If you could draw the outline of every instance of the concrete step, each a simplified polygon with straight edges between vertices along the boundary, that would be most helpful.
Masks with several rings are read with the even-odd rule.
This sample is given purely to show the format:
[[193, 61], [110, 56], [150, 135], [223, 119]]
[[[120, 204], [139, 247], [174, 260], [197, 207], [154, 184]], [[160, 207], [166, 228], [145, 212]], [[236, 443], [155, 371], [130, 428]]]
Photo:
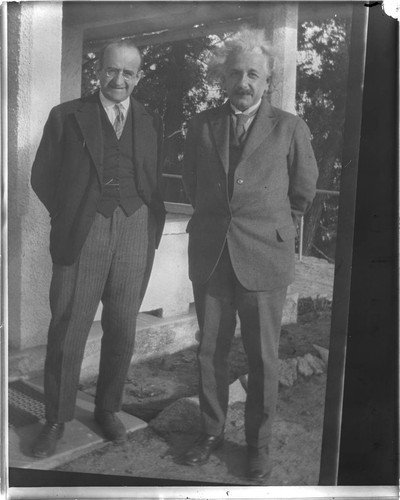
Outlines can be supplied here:
[[[198, 340], [198, 325], [196, 315], [192, 307], [187, 314], [165, 318], [160, 318], [143, 312], [138, 315], [135, 345], [135, 352], [132, 359], [132, 363], [144, 361], [152, 358], [156, 358], [179, 351], [197, 344]], [[18, 379], [31, 379], [39, 376], [43, 372], [46, 346], [40, 346], [9, 355], [9, 377], [10, 381]], [[98, 371], [102, 331], [100, 322], [94, 322], [91, 329], [85, 350], [81, 373], [81, 380], [85, 380], [96, 375]], [[297, 323], [297, 317], [298, 293], [289, 292], [284, 307], [282, 324]], [[238, 321], [238, 332], [241, 325]]]
[[[183, 349], [195, 343], [195, 334], [197, 330], [197, 321], [193, 311], [185, 315], [168, 318], [161, 318], [145, 313], [138, 314], [135, 348], [134, 360], [147, 359]], [[31, 379], [40, 375], [43, 370], [46, 351], [46, 345], [9, 353], [9, 380], [26, 379]], [[84, 379], [96, 373], [98, 369], [100, 346], [102, 331], [100, 321], [95, 321], [92, 326], [85, 349], [84, 360], [82, 367], [81, 378]]]

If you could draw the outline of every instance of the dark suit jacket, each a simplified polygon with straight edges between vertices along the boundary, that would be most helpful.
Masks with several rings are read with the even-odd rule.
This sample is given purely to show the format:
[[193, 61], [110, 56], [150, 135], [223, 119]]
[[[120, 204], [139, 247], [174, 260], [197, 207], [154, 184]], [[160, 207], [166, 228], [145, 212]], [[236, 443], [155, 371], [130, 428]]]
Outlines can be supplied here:
[[237, 277], [243, 286], [250, 290], [265, 291], [288, 285], [294, 278], [294, 241], [297, 221], [310, 205], [314, 197], [318, 172], [310, 141], [309, 129], [300, 118], [271, 106], [264, 98], [250, 130], [235, 172], [233, 196], [229, 201], [228, 194], [230, 106], [228, 102], [221, 107], [202, 112], [191, 121], [188, 131], [185, 150], [183, 179], [186, 191], [194, 207], [194, 213], [188, 225], [189, 239], [189, 276], [194, 283], [205, 283], [213, 272], [226, 241]]
[[[48, 118], [32, 169], [31, 181], [33, 189], [48, 211], [51, 218], [50, 251], [54, 264], [69, 265], [75, 261], [86, 238], [96, 213], [97, 203], [101, 195], [102, 187], [103, 138], [100, 117], [100, 103], [98, 92], [87, 97], [66, 102], [53, 108]], [[145, 204], [149, 206], [157, 220], [156, 244], [158, 245], [165, 220], [165, 210], [160, 191], [162, 147], [162, 123], [160, 117], [147, 111], [141, 104], [131, 97], [131, 103], [133, 114], [133, 154], [137, 187], [138, 192]]]

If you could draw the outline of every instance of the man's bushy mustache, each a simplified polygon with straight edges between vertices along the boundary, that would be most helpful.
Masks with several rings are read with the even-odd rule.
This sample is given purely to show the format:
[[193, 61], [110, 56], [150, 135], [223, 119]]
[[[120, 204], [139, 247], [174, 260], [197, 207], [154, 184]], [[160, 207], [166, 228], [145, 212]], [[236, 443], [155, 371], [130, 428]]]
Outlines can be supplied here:
[[251, 97], [252, 93], [252, 92], [248, 90], [239, 89], [235, 91], [235, 94], [240, 95], [250, 95]]

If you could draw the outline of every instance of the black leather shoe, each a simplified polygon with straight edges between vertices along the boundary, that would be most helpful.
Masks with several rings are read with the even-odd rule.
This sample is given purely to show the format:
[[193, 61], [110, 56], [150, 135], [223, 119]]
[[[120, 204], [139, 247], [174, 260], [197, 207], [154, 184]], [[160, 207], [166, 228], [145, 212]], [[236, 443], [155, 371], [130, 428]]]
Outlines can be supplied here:
[[41, 431], [37, 437], [33, 445], [33, 456], [37, 458], [45, 458], [50, 456], [54, 454], [56, 447], [57, 442], [62, 436], [64, 432], [65, 424], [63, 423], [58, 423], [46, 422], [43, 427]]
[[218, 436], [206, 435], [201, 435], [195, 444], [184, 456], [183, 460], [186, 465], [191, 465], [191, 466], [204, 464], [209, 460], [211, 452], [217, 449], [223, 444], [224, 437], [223, 433]]
[[100, 410], [96, 408], [94, 414], [94, 418], [97, 423], [100, 427], [106, 439], [114, 442], [118, 444], [124, 442], [126, 439], [126, 430], [123, 424], [117, 416], [112, 412], [104, 410]]
[[247, 451], [247, 468], [248, 466], [247, 474], [248, 478], [254, 480], [262, 480], [266, 478], [270, 475], [272, 469], [272, 465], [270, 459], [268, 449], [267, 447], [259, 448], [248, 446]]

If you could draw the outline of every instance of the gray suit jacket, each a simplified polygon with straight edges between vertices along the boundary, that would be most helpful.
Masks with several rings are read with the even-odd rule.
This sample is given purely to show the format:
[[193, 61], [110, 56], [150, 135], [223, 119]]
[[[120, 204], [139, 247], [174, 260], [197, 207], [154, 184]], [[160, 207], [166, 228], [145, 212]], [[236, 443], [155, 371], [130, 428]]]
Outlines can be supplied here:
[[264, 98], [250, 130], [234, 175], [234, 188], [231, 201], [228, 195], [230, 103], [201, 113], [190, 122], [185, 149], [183, 182], [194, 209], [194, 213], [187, 227], [189, 235], [189, 277], [195, 283], [205, 283], [214, 271], [226, 241], [237, 277], [243, 286], [250, 290], [265, 291], [288, 285], [294, 278], [294, 241], [297, 221], [310, 205], [315, 195], [318, 171], [310, 140], [310, 130], [300, 118], [271, 106]]

